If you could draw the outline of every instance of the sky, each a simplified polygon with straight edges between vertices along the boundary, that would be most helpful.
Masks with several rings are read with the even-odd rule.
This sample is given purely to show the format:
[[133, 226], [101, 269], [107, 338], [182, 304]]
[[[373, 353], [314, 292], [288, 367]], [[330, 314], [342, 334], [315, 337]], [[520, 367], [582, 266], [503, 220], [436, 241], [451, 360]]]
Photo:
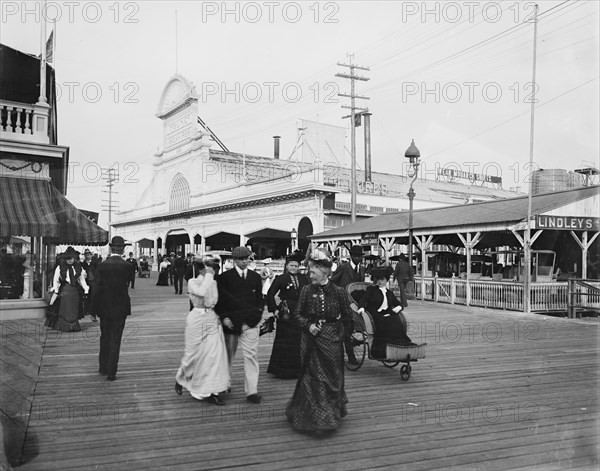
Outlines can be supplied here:
[[[302, 118], [348, 128], [346, 146], [350, 150], [347, 99], [337, 93], [350, 93], [350, 81], [335, 75], [350, 71], [337, 63], [353, 64], [370, 69], [355, 72], [369, 81], [357, 81], [355, 94], [371, 98], [356, 102], [371, 111], [373, 171], [403, 173], [406, 169], [405, 151], [413, 138], [421, 153], [421, 178], [433, 178], [438, 168], [448, 168], [503, 177], [503, 188], [526, 188], [531, 169], [599, 167], [599, 2], [593, 1], [539, 1], [537, 30], [536, 79], [533, 87], [534, 2], [437, 1], [237, 2], [149, 1], [127, 2], [46, 2], [1, 1], [0, 43], [31, 54], [39, 54], [41, 22], [47, 18], [47, 35], [54, 29], [56, 78], [58, 86], [59, 144], [71, 147], [68, 197], [78, 208], [101, 212], [99, 225], [106, 226], [107, 214], [100, 205], [106, 194], [98, 169], [112, 167], [120, 170], [119, 208], [132, 209], [151, 178], [153, 155], [162, 144], [162, 122], [155, 116], [160, 96], [169, 79], [177, 72], [193, 82], [199, 95], [199, 115], [231, 151], [263, 156], [273, 156], [273, 135], [281, 135], [281, 158], [291, 157]], [[357, 163], [363, 169], [362, 127], [357, 130]], [[530, 160], [531, 100], [535, 99], [532, 164]]]

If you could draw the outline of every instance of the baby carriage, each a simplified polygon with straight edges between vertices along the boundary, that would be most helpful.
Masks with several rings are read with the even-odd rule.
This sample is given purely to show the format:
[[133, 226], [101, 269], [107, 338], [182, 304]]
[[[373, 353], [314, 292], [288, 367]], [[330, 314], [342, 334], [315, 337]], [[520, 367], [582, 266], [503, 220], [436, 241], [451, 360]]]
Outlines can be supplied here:
[[[363, 282], [356, 282], [348, 285], [346, 288], [350, 301], [353, 312], [353, 319], [351, 337], [351, 342], [357, 362], [349, 362], [346, 355], [345, 366], [350, 370], [355, 371], [359, 369], [362, 365], [366, 356], [372, 360], [371, 352], [374, 336], [374, 322], [372, 317], [366, 310], [362, 315], [358, 313], [358, 309], [357, 300], [371, 283]], [[383, 359], [376, 359], [389, 368], [393, 368], [402, 362], [403, 364], [400, 369], [400, 373], [402, 380], [407, 381], [410, 377], [412, 368], [410, 362], [415, 362], [419, 359], [425, 358], [425, 351], [426, 343], [422, 343], [411, 345], [395, 345], [389, 342], [386, 347], [386, 357]], [[406, 327], [407, 322], [405, 317], [401, 312], [398, 314]]]
[[150, 277], [150, 273], [149, 264], [147, 260], [141, 260], [139, 263], [138, 276], [141, 278], [148, 278]]

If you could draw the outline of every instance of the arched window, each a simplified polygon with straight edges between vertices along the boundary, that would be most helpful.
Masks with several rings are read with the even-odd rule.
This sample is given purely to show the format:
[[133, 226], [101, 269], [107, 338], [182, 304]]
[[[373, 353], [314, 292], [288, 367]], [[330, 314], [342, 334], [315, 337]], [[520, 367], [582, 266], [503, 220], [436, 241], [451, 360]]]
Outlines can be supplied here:
[[190, 192], [189, 185], [186, 179], [180, 174], [179, 174], [174, 178], [171, 190], [170, 198], [169, 211], [174, 212], [184, 210], [189, 208], [190, 204]]

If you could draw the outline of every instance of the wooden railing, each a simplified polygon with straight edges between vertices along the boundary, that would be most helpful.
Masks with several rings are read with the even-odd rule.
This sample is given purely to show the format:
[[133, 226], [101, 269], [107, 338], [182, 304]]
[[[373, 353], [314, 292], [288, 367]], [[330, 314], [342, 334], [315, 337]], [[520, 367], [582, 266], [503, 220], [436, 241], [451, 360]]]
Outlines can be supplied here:
[[567, 297], [568, 313], [569, 317], [573, 318], [577, 316], [578, 310], [587, 310], [600, 311], [600, 282], [596, 280], [574, 279], [569, 279], [566, 297]]
[[[524, 292], [524, 284], [517, 282], [504, 282], [481, 280], [469, 280], [454, 278], [426, 277], [418, 277], [414, 279], [415, 295], [417, 299], [448, 303], [518, 311], [525, 311]], [[600, 309], [600, 281], [584, 280], [576, 280], [584, 283], [574, 284], [573, 288], [569, 288], [567, 282], [533, 282], [530, 287], [531, 311], [567, 311], [570, 295], [576, 308], [582, 309]]]

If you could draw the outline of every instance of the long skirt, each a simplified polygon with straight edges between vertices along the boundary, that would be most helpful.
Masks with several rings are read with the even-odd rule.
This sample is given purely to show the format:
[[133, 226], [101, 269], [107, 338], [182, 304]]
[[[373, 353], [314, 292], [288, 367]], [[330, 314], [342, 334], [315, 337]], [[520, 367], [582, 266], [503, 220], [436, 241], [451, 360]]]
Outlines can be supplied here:
[[226, 391], [230, 385], [230, 380], [228, 360], [224, 339], [223, 331], [218, 317], [212, 309], [194, 308], [187, 315], [185, 333], [185, 351], [176, 375], [176, 381], [188, 390], [194, 398], [201, 399]]
[[303, 431], [331, 431], [337, 429], [341, 424], [341, 419], [347, 414], [346, 405], [348, 401], [344, 388], [344, 375], [343, 342], [344, 329], [341, 322], [324, 324], [319, 334], [314, 336], [305, 328], [302, 332], [301, 350], [302, 362], [302, 371], [297, 383], [293, 396], [286, 410], [286, 416], [295, 429]]
[[390, 309], [381, 313], [377, 312], [373, 314], [374, 325], [375, 331], [371, 351], [371, 355], [376, 358], [386, 358], [386, 348], [388, 343], [400, 345], [409, 345], [413, 343], [407, 334], [407, 327], [405, 323], [404, 317], [399, 314], [395, 313]]
[[80, 295], [80, 290], [76, 287], [74, 287], [69, 284], [65, 284], [62, 288], [60, 298], [60, 302], [58, 310], [58, 315], [56, 324], [53, 328], [65, 332], [77, 332], [82, 330], [78, 321], [81, 301]]
[[156, 286], [169, 286], [168, 275], [168, 270], [161, 270], [159, 273], [158, 280]]
[[298, 378], [300, 371], [301, 358], [300, 351], [300, 347], [302, 330], [300, 325], [294, 321], [285, 321], [280, 319], [277, 322], [276, 332], [269, 364], [267, 372], [276, 376], [277, 378], [286, 379]]

